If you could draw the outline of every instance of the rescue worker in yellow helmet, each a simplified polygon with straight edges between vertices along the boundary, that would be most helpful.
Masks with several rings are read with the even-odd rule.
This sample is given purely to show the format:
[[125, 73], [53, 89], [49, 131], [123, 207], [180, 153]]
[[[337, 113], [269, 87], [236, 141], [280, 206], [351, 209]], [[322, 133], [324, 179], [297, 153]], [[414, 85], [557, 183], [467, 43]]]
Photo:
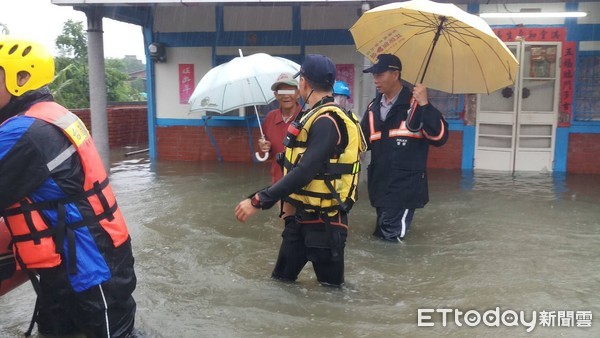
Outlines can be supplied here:
[[52, 82], [54, 75], [54, 60], [45, 47], [35, 42], [0, 35], [0, 211], [12, 236], [12, 248], [19, 267], [28, 273], [38, 297], [30, 327], [25, 335], [29, 335], [37, 321], [39, 334], [59, 336], [81, 333], [88, 337], [129, 337], [133, 334], [136, 304], [132, 296], [136, 283], [130, 236], [108, 180], [107, 175], [89, 132], [78, 117], [55, 102], [47, 85]]
[[238, 204], [235, 210], [236, 218], [243, 223], [259, 210], [271, 208], [279, 200], [283, 200], [282, 216], [286, 222], [282, 237], [282, 242], [272, 278], [287, 281], [295, 281], [307, 262], [311, 261], [318, 280], [322, 285], [341, 286], [344, 282], [344, 251], [348, 228], [348, 213], [356, 199], [356, 187], [358, 180], [360, 153], [367, 148], [357, 118], [335, 105], [332, 90], [336, 73], [335, 65], [328, 57], [321, 55], [308, 55], [295, 77], [299, 77], [299, 88], [301, 97], [311, 108], [291, 125], [285, 139], [284, 177], [275, 184], [252, 195]]

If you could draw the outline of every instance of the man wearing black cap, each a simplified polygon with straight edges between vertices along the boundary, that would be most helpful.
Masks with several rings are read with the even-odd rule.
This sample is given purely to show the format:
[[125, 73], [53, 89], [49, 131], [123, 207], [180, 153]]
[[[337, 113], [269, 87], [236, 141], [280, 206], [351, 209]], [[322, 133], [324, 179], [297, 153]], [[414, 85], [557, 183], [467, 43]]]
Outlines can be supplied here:
[[336, 106], [332, 94], [336, 73], [335, 65], [328, 57], [321, 55], [308, 55], [295, 77], [299, 77], [299, 90], [302, 98], [311, 108], [292, 124], [284, 141], [286, 148], [284, 164], [284, 177], [275, 184], [252, 195], [238, 204], [235, 211], [236, 218], [241, 222], [245, 222], [260, 209], [269, 209], [280, 200], [284, 200], [282, 213], [285, 223], [279, 255], [271, 278], [287, 281], [294, 281], [307, 262], [311, 261], [319, 282], [325, 285], [340, 286], [344, 283], [344, 248], [347, 235], [348, 219], [347, 214], [356, 199], [356, 186], [358, 179], [360, 153], [367, 148], [357, 119]]
[[[370, 202], [377, 212], [377, 220], [373, 235], [386, 241], [401, 242], [408, 233], [416, 208], [423, 208], [429, 200], [426, 169], [429, 144], [438, 147], [446, 143], [448, 136], [448, 126], [441, 113], [429, 103], [425, 85], [416, 84], [412, 92], [402, 84], [401, 77], [402, 66], [399, 58], [391, 54], [381, 54], [373, 66], [364, 70], [363, 73], [372, 73], [378, 93], [376, 97], [368, 106], [367, 111], [360, 123], [371, 150], [371, 161], [368, 168], [368, 186]], [[418, 104], [412, 120], [407, 122], [411, 99], [416, 100]]]

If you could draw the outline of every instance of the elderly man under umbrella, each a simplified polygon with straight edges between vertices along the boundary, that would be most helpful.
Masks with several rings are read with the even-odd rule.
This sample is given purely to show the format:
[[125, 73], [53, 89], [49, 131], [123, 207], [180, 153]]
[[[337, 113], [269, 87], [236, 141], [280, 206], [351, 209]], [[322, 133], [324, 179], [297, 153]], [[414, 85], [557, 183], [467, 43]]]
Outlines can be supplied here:
[[283, 171], [281, 167], [274, 158], [285, 149], [283, 141], [289, 126], [296, 118], [301, 109], [298, 102], [299, 96], [297, 80], [293, 78], [293, 74], [284, 72], [280, 74], [276, 81], [272, 84], [271, 88], [279, 105], [279, 108], [273, 109], [267, 114], [263, 123], [264, 138], [259, 138], [258, 143], [261, 151], [265, 153], [269, 153], [272, 160], [271, 173], [272, 183], [275, 183], [283, 177]]

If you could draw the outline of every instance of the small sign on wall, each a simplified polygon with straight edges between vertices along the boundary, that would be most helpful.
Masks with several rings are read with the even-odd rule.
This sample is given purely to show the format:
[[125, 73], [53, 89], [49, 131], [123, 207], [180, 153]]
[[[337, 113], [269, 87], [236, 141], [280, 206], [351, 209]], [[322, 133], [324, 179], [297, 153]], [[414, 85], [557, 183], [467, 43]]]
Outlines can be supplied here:
[[559, 114], [558, 127], [570, 127], [573, 113], [573, 105], [575, 74], [575, 53], [577, 49], [576, 41], [565, 41], [563, 45], [561, 63], [560, 86]]
[[194, 80], [194, 64], [179, 64], [179, 88], [180, 104], [187, 104], [190, 97], [194, 90], [195, 81]]
[[345, 81], [349, 87], [351, 95], [350, 100], [349, 98], [349, 103], [353, 103], [354, 91], [354, 64], [336, 64], [336, 80]]

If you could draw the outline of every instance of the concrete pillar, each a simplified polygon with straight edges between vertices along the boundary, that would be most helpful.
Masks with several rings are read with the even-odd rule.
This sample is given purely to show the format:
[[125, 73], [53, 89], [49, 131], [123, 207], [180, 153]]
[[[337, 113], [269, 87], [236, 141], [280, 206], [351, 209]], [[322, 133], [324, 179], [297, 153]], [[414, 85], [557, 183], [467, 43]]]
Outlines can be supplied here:
[[360, 109], [357, 113], [361, 119], [369, 103], [374, 99], [376, 94], [376, 90], [371, 73], [362, 73], [362, 70], [371, 67], [372, 63], [367, 57], [363, 57], [363, 64], [361, 69], [359, 70], [358, 75], [360, 77], [361, 91], [361, 95], [360, 99], [361, 105]]
[[94, 141], [107, 173], [110, 173], [109, 150], [108, 125], [107, 112], [107, 94], [105, 78], [105, 67], [104, 62], [102, 16], [100, 11], [95, 9], [86, 12], [88, 29], [87, 31], [88, 41], [89, 88], [90, 90], [90, 113], [92, 133]]
[[[366, 69], [372, 65], [371, 61], [365, 57], [363, 59], [363, 67], [359, 73], [361, 86], [361, 104], [362, 108], [357, 114], [361, 120], [368, 105], [374, 98], [376, 93], [375, 86], [373, 83], [373, 79], [371, 73], [362, 73], [362, 69]], [[359, 178], [361, 182], [367, 182], [367, 167], [371, 160], [371, 152], [369, 151], [364, 153], [361, 159], [361, 172]]]

